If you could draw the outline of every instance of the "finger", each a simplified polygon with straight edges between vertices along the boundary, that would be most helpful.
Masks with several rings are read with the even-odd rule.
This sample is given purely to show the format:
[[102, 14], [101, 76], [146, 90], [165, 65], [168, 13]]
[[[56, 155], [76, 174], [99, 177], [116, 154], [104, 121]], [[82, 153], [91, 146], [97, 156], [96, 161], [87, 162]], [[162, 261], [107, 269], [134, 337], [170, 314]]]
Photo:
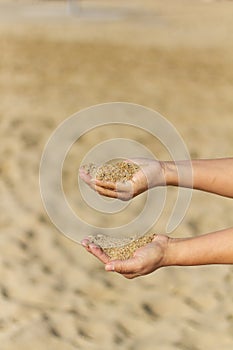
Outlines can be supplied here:
[[127, 275], [136, 274], [139, 269], [136, 259], [132, 258], [131, 259], [125, 260], [113, 260], [106, 264], [105, 269], [107, 271], [113, 271], [117, 272], [121, 274]]
[[90, 184], [90, 183], [92, 179], [90, 175], [91, 174], [89, 174], [84, 170], [86, 169], [80, 168], [79, 171], [79, 175], [82, 180], [88, 184]]
[[103, 181], [96, 179], [93, 178], [91, 181], [92, 182], [96, 185], [103, 188], [114, 190], [116, 190], [116, 183], [108, 181]]
[[108, 182], [102, 181], [95, 179], [91, 179], [91, 183], [92, 183], [99, 187], [106, 189], [114, 190], [116, 192], [133, 192], [133, 185], [131, 181], [119, 182], [114, 183], [112, 182]]
[[92, 253], [90, 247], [89, 247], [91, 243], [88, 238], [84, 238], [81, 242], [82, 246], [86, 249], [87, 252]]
[[124, 161], [124, 162], [132, 164], [138, 164], [136, 165], [142, 164], [143, 160], [143, 158], [135, 158], [127, 159], [127, 157]]
[[132, 199], [133, 195], [132, 193], [122, 192], [117, 192], [110, 190], [99, 188], [97, 185], [94, 189], [101, 195], [106, 197], [118, 199], [123, 201], [127, 201], [131, 199]]
[[101, 195], [105, 196], [106, 197], [114, 198], [118, 198], [118, 193], [112, 190], [107, 189], [97, 186], [92, 183], [91, 182], [90, 187]]
[[140, 276], [142, 275], [138, 273], [135, 273], [131, 274], [122, 274], [125, 278], [130, 279], [132, 279]]
[[128, 163], [135, 164], [139, 166], [140, 166], [145, 164], [145, 158], [141, 157], [143, 158], [137, 158], [127, 159], [123, 160]]
[[81, 243], [84, 248], [89, 249], [89, 246], [91, 243], [90, 239], [92, 239], [92, 236], [87, 236], [89, 237], [85, 237], [81, 242]]
[[92, 182], [88, 185], [95, 191], [99, 193], [97, 194], [99, 194], [106, 197], [118, 199], [125, 201], [126, 201], [130, 200], [133, 196], [133, 193], [121, 192], [116, 192], [112, 190], [107, 189], [97, 186]]
[[102, 248], [97, 245], [96, 245], [92, 243], [90, 243], [88, 248], [90, 253], [92, 254], [102, 262], [105, 264], [107, 264], [110, 260], [109, 256], [104, 252]]
[[89, 237], [85, 238], [81, 241], [82, 246], [86, 248], [88, 248], [90, 243], [89, 239], [87, 238]]

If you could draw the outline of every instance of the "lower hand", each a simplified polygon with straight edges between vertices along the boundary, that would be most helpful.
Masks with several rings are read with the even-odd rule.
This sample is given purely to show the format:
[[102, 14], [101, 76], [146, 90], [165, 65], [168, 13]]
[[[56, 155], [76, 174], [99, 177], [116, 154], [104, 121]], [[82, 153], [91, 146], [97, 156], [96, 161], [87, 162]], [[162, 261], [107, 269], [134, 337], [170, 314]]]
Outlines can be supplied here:
[[125, 260], [111, 260], [103, 250], [98, 246], [92, 243], [90, 243], [88, 239], [83, 239], [82, 244], [87, 251], [92, 254], [105, 264], [105, 271], [113, 271], [118, 273], [124, 276], [125, 278], [130, 279], [141, 276], [146, 275], [156, 270], [161, 267], [165, 266], [165, 257], [169, 239], [168, 236], [162, 235], [156, 235], [152, 242], [136, 250], [132, 258]]

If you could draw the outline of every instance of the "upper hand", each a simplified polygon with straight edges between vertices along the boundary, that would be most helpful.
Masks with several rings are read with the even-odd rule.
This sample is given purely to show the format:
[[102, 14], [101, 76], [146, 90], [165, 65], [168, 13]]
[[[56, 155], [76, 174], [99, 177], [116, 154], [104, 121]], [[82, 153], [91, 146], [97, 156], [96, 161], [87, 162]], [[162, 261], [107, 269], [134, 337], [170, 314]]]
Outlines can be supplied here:
[[161, 162], [154, 160], [143, 158], [133, 158], [135, 159], [125, 160], [128, 162], [133, 162], [139, 165], [140, 169], [135, 173], [132, 179], [126, 182], [116, 182], [118, 183], [101, 181], [91, 177], [85, 170], [84, 168], [80, 168], [79, 175], [89, 186], [100, 194], [107, 197], [116, 198], [123, 200], [128, 200], [144, 192], [150, 188], [163, 185], [165, 184], [164, 172], [163, 167]]

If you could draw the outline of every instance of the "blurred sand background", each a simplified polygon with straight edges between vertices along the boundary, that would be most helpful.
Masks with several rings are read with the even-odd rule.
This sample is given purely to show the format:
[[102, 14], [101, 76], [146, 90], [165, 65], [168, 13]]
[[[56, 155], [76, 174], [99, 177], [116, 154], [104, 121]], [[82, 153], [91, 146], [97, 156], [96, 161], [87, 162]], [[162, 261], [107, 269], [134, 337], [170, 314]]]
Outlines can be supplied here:
[[[45, 143], [54, 129], [69, 116], [81, 109], [99, 103], [114, 101], [128, 101], [154, 108], [175, 125], [189, 148], [191, 156], [205, 158], [233, 156], [233, 1], [166, 0], [162, 1], [82, 1], [83, 13], [78, 13], [75, 2], [69, 4], [61, 1], [6, 1], [0, 0], [0, 129], [1, 151], [0, 174], [1, 199], [0, 222], [1, 227], [0, 246], [0, 350], [7, 350], [65, 350], [81, 349], [106, 350], [113, 349], [136, 350], [233, 350], [233, 270], [231, 266], [218, 266], [162, 269], [147, 277], [130, 281], [114, 274], [105, 272], [102, 265], [79, 246], [58, 232], [45, 213], [40, 196], [38, 181], [39, 163]], [[172, 235], [179, 237], [197, 235], [233, 225], [232, 200], [213, 195], [195, 192], [185, 219]], [[78, 149], [67, 158], [64, 186], [80, 213], [85, 211], [73, 189], [77, 187]], [[110, 136], [111, 129], [86, 136], [82, 144], [84, 150]], [[132, 130], [131, 138], [153, 147], [153, 140]], [[154, 230], [163, 232], [163, 219]], [[163, 158], [166, 154], [158, 148], [156, 156]], [[95, 222], [101, 224], [101, 216], [96, 215]]]

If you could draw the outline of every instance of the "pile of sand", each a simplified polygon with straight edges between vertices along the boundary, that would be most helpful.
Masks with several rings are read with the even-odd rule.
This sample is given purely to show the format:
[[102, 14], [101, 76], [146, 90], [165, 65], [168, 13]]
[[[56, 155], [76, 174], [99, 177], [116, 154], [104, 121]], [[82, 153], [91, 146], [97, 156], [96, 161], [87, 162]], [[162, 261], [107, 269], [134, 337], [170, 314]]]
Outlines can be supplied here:
[[92, 163], [84, 165], [83, 168], [87, 173], [91, 175], [91, 177], [95, 178], [98, 180], [109, 182], [125, 182], [131, 180], [133, 176], [140, 168], [137, 164], [130, 162], [124, 161], [114, 162], [114, 159], [113, 161], [102, 164], [104, 165], [98, 166]]
[[131, 258], [134, 254], [136, 250], [144, 246], [149, 243], [151, 243], [156, 234], [148, 233], [140, 237], [136, 235], [128, 238], [112, 238], [106, 235], [102, 235], [90, 236], [88, 237], [91, 243], [94, 243], [100, 246], [109, 257], [112, 261], [116, 259], [125, 260]]

